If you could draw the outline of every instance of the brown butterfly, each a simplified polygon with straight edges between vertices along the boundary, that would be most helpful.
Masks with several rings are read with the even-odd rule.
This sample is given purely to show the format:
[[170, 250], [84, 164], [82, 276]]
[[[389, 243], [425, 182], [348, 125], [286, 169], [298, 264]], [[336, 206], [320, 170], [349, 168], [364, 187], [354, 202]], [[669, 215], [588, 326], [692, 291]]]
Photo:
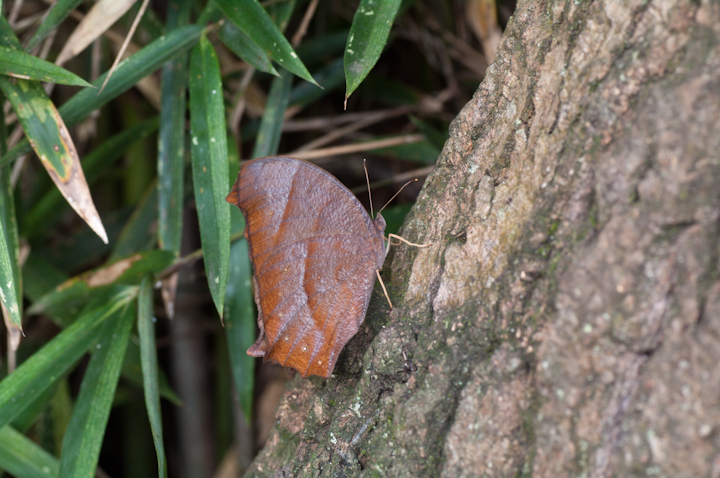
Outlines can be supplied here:
[[258, 310], [259, 337], [247, 353], [297, 370], [302, 376], [315, 375], [328, 378], [331, 374], [341, 350], [357, 332], [365, 316], [376, 277], [387, 253], [383, 234], [386, 224], [380, 213], [373, 221], [352, 193], [332, 175], [311, 163], [288, 157], [265, 157], [248, 162], [242, 168], [226, 201], [241, 208], [246, 220], [245, 233], [254, 270], [255, 299]]

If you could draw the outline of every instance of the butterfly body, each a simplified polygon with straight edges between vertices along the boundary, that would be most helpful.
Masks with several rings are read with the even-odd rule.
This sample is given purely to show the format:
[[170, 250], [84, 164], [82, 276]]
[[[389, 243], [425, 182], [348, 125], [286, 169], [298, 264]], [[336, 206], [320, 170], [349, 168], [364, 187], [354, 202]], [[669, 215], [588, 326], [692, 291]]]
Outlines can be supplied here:
[[250, 161], [243, 166], [227, 200], [240, 208], [246, 219], [245, 233], [254, 270], [255, 298], [258, 310], [259, 337], [247, 353], [295, 369], [304, 377], [310, 375], [329, 377], [343, 347], [358, 330], [365, 316], [378, 270], [382, 267], [386, 253], [384, 236], [385, 222], [380, 214], [374, 221], [352, 193], [332, 175], [311, 163], [288, 157], [267, 157]]

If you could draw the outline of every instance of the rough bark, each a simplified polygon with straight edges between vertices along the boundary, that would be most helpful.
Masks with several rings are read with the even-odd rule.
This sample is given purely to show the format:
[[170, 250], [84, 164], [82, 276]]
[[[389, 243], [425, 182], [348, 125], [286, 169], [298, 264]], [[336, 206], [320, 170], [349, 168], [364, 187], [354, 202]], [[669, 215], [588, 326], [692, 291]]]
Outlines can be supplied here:
[[294, 378], [282, 402], [275, 431], [248, 476], [482, 476], [599, 477], [622, 476], [720, 477], [720, 190], [720, 4], [717, 0], [537, 1], [520, 1], [485, 80], [455, 121], [436, 170], [428, 180], [402, 233], [412, 242], [432, 242], [430, 249], [397, 248], [390, 266], [396, 309], [390, 312], [377, 294], [364, 326], [342, 356], [331, 380]]

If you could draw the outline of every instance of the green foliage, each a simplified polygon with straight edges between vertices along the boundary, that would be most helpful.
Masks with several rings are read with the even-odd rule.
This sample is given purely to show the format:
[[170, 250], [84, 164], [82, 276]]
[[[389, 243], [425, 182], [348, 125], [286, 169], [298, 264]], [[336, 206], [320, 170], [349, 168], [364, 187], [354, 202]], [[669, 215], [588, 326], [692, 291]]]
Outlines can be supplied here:
[[[373, 77], [372, 70], [392, 42], [391, 30], [402, 1], [322, 2], [304, 37], [301, 25], [310, 1], [259, 2], [255, 0], [170, 0], [161, 10], [151, 2], [116, 69], [109, 69], [120, 46], [116, 32], [127, 34], [139, 9], [139, 1], [110, 30], [95, 31], [96, 43], [58, 67], [53, 61], [66, 46], [52, 43], [66, 38], [94, 2], [25, 0], [26, 11], [41, 12], [28, 30], [8, 16], [14, 2], [0, 2], [0, 98], [6, 107], [0, 114], [0, 298], [9, 320], [28, 335], [10, 355], [17, 358], [18, 368], [0, 373], [0, 469], [18, 477], [94, 477], [107, 445], [132, 438], [108, 432], [124, 403], [142, 403], [149, 444], [141, 460], [150, 461], [146, 471], [164, 478], [172, 468], [163, 433], [171, 409], [181, 403], [167, 376], [174, 364], [161, 343], [179, 339], [167, 333], [170, 307], [164, 309], [155, 290], [163, 284], [163, 299], [181, 304], [189, 289], [173, 282], [178, 271], [191, 270], [194, 259], [202, 258], [193, 291], [207, 300], [205, 329], [224, 337], [229, 348], [221, 355], [230, 368], [217, 367], [215, 381], [225, 381], [226, 404], [237, 403], [222, 416], [240, 415], [247, 426], [253, 419], [257, 361], [244, 353], [255, 340], [256, 325], [250, 264], [242, 214], [224, 200], [237, 175], [243, 151], [257, 157], [289, 152], [300, 157], [324, 157], [322, 148], [339, 140], [371, 157], [368, 165], [381, 170], [379, 158], [408, 167], [432, 165], [444, 141], [448, 118], [420, 104], [422, 96], [443, 86], [435, 73], [425, 90], [404, 81]], [[408, 202], [385, 211], [391, 233], [399, 228], [413, 203]], [[326, 123], [305, 134], [303, 121], [316, 116]], [[397, 122], [392, 128], [359, 132], [387, 119]], [[355, 111], [343, 111], [343, 101], [354, 91]], [[360, 87], [366, 77], [377, 87]], [[300, 141], [287, 131], [302, 132]], [[105, 468], [111, 477], [123, 475]], [[201, 247], [191, 253], [193, 241]]]

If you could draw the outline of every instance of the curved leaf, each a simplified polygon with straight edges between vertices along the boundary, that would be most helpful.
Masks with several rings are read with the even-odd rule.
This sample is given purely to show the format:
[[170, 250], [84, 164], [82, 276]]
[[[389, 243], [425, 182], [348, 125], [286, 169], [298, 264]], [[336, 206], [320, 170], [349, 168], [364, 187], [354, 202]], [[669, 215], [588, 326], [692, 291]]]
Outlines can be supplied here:
[[12, 105], [30, 143], [55, 184], [71, 206], [101, 239], [107, 244], [107, 235], [93, 202], [78, 156], [68, 130], [58, 112], [39, 83], [20, 79], [16, 83], [0, 76], [0, 86]]
[[0, 73], [17, 78], [62, 84], [80, 86], [91, 86], [90, 84], [73, 73], [52, 63], [15, 49], [0, 46]]
[[[158, 243], [162, 249], [172, 251], [178, 256], [180, 252], [182, 226], [182, 214], [184, 205], [185, 137], [186, 109], [186, 100], [188, 57], [183, 53], [163, 66], [162, 75], [162, 88], [160, 126], [158, 141]], [[174, 33], [183, 29], [182, 25], [188, 22], [190, 1], [175, 0], [168, 3], [167, 29]]]

